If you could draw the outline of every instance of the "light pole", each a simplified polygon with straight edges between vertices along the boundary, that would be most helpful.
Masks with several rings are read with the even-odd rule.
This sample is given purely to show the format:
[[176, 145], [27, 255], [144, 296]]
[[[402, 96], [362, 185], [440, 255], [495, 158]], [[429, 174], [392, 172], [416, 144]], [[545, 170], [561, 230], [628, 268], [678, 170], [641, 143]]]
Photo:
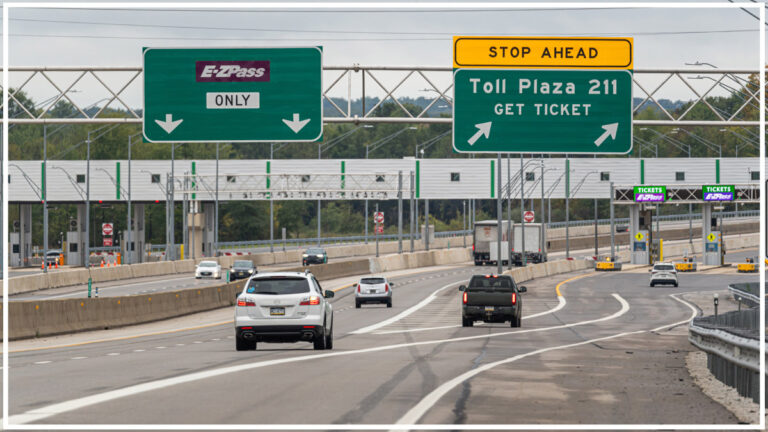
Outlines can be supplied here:
[[722, 159], [722, 145], [714, 143], [690, 132], [685, 129], [681, 128], [674, 128], [671, 133], [675, 133], [678, 131], [682, 131], [695, 140], [703, 144], [709, 148], [718, 148], [718, 157]]
[[127, 225], [125, 233], [126, 249], [126, 264], [132, 264], [133, 254], [134, 253], [132, 237], [132, 216], [131, 212], [132, 208], [131, 183], [131, 170], [133, 138], [143, 134], [141, 132], [128, 137], [128, 183], [127, 206]]

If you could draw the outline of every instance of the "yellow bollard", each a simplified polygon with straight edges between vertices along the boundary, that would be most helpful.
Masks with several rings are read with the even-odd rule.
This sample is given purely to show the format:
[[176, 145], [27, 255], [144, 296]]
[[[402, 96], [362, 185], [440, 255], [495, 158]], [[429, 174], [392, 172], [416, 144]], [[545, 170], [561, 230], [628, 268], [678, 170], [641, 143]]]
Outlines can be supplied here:
[[180, 247], [180, 254], [181, 260], [184, 260], [184, 244], [181, 244]]

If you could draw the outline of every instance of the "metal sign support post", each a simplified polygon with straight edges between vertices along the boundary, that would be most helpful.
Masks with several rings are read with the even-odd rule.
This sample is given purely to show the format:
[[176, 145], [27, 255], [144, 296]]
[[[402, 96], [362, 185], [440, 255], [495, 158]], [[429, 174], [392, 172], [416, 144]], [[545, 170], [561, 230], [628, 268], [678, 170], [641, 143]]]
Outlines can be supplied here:
[[[42, 174], [43, 211], [43, 266], [43, 273], [47, 273], [48, 229], [48, 214], [47, 191], [47, 126], [44, 125], [43, 159]], [[60, 246], [63, 248], [63, 244]]]
[[171, 142], [172, 151], [171, 160], [171, 173], [169, 189], [169, 203], [170, 207], [169, 214], [169, 237], [170, 251], [169, 260], [176, 260], [175, 243], [175, 198], [174, 194], [175, 188], [175, 176], [174, 172], [175, 164], [175, 152], [176, 144]]
[[414, 172], [412, 170], [410, 173], [410, 202], [409, 215], [410, 221], [409, 225], [410, 231], [410, 252], [413, 253], [414, 252], [415, 222], [415, 214], [414, 212], [415, 208], [414, 204], [415, 204]]
[[[511, 252], [511, 248], [510, 243], [512, 239], [512, 227], [513, 223], [511, 213], [511, 201], [512, 197], [511, 186], [511, 165], [510, 156], [511, 155], [507, 154], [507, 194], [506, 198], [507, 204], [507, 215], [508, 221], [507, 230], [507, 241], [508, 243], [507, 250]], [[508, 269], [511, 270], [512, 266], [511, 254], [509, 254], [507, 262], [508, 262]]]
[[398, 171], [398, 195], [397, 193], [398, 200], [398, 254], [402, 254], [403, 249], [402, 246], [402, 229], [403, 217], [402, 213], [403, 209], [402, 200], [402, 196], [403, 178], [402, 171]]
[[565, 214], [566, 242], [566, 259], [570, 258], [569, 220], [569, 209], [570, 187], [570, 168], [569, 161], [566, 154], [566, 161], [565, 184]]
[[[379, 255], [379, 242], [378, 229], [379, 223], [375, 221], [374, 227], [374, 231], [376, 248], [376, 256], [378, 259]], [[375, 206], [375, 215], [378, 215], [378, 201]]]
[[128, 142], [128, 183], [127, 206], [127, 223], [125, 239], [126, 243], [126, 264], [132, 264], [133, 257], [132, 240], [133, 230], [132, 232], [131, 198], [131, 155], [132, 139], [133, 135], [130, 134]]
[[463, 231], [462, 235], [463, 241], [463, 247], [466, 248], [466, 240], [467, 234], [466, 236], [467, 226], [467, 202], [468, 201], [464, 200], [462, 201], [463, 205]]
[[497, 274], [503, 274], [503, 266], [501, 257], [502, 249], [502, 198], [501, 194], [502, 186], [501, 163], [501, 153], [497, 153], [497, 174], [498, 178], [497, 197]]
[[218, 256], [219, 225], [219, 156], [219, 141], [216, 144], [216, 167], [215, 198], [214, 228], [214, 239], [211, 253], [214, 257]]
[[522, 267], [526, 267], [526, 260], [525, 237], [524, 198], [524, 188], [525, 184], [524, 171], [523, 156], [521, 153], [520, 158], [520, 196], [521, 228], [521, 263]]
[[83, 260], [85, 269], [90, 267], [90, 252], [90, 130], [86, 141], [87, 147], [87, 156], [86, 179], [86, 198], [85, 221], [85, 235], [83, 252], [84, 260]]
[[611, 236], [610, 234], [611, 240], [611, 260], [614, 261], [615, 251], [615, 233], [614, 222], [615, 224], [614, 217], [614, 183], [610, 181], [610, 228]]

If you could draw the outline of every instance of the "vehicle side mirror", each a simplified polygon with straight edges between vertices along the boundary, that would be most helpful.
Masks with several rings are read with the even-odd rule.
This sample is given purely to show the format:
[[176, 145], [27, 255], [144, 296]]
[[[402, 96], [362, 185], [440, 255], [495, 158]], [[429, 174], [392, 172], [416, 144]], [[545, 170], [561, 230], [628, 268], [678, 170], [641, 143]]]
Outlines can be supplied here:
[[459, 291], [464, 291], [466, 290], [466, 286], [462, 285], [460, 286], [459, 287]]
[[393, 287], [397, 285], [393, 282], [389, 282], [389, 285]]
[[330, 290], [326, 290], [324, 293], [324, 297], [327, 298], [333, 298], [335, 296], [335, 292]]
[[527, 287], [525, 286], [521, 286], [517, 288], [520, 293], [524, 293], [527, 292]]

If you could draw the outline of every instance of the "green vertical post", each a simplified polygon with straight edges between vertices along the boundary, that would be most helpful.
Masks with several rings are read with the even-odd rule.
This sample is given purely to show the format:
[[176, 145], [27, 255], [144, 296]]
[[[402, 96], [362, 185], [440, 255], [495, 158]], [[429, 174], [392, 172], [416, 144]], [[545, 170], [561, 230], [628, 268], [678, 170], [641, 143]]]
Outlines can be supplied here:
[[490, 162], [490, 186], [491, 184], [490, 193], [490, 197], [493, 198], [495, 197], [495, 160], [491, 159]]
[[716, 165], [715, 163], [716, 171], [716, 184], [720, 184], [720, 160], [718, 159], [716, 159]]
[[345, 189], [345, 161], [342, 160], [341, 163], [341, 189]]
[[415, 179], [416, 185], [415, 190], [416, 188], [415, 194], [417, 199], [420, 198], [420, 161], [416, 159], [416, 164]]
[[46, 182], [45, 175], [46, 171], [45, 162], [41, 162], [41, 174], [42, 194], [42, 200], [46, 200]]
[[88, 282], [88, 298], [91, 298], [92, 284], [92, 278], [89, 277]]
[[[266, 182], [266, 188], [270, 190], [271, 184], [271, 178], [269, 174], [271, 174], [271, 161], [266, 161], [266, 171], [267, 175]], [[272, 192], [268, 193], [268, 198], [271, 199], [271, 193]]]
[[120, 183], [121, 175], [120, 177], [121, 171], [120, 166], [120, 162], [116, 162], [116, 199], [119, 200], [121, 199], [120, 194]]
[[644, 175], [644, 160], [641, 159], [640, 162], [640, 184], [645, 184]]
[[[196, 174], [196, 163], [197, 162], [193, 161], [191, 163], [191, 173], [194, 177]], [[194, 190], [196, 185], [194, 181], [192, 181], [191, 184], [192, 189]], [[196, 194], [194, 193], [191, 194], [191, 199], [194, 200], [196, 199]]]

